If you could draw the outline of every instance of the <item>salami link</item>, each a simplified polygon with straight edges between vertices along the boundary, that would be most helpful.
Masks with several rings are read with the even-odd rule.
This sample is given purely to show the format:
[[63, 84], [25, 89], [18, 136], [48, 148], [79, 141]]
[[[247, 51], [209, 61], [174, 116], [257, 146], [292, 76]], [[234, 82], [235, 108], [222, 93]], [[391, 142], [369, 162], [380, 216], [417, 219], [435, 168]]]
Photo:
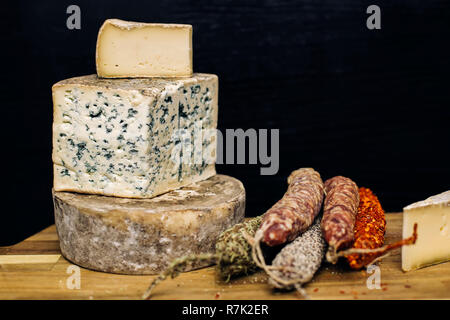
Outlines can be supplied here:
[[330, 262], [335, 263], [337, 259], [336, 251], [345, 248], [352, 244], [354, 237], [354, 231], [355, 219], [359, 203], [359, 197], [358, 188], [355, 182], [348, 178], [339, 176], [328, 179], [325, 183], [325, 191], [326, 195], [324, 203], [324, 210], [321, 225], [322, 232], [325, 239], [329, 246], [326, 259]]
[[276, 246], [293, 240], [310, 226], [319, 212], [323, 201], [323, 183], [319, 173], [311, 168], [302, 168], [292, 172], [288, 179], [289, 187], [283, 198], [279, 201], [265, 213], [260, 229], [260, 233], [262, 233], [262, 242], [270, 246]]
[[272, 266], [278, 268], [269, 273], [269, 284], [277, 288], [290, 290], [296, 287], [301, 293], [305, 295], [305, 293], [301, 288], [302, 285], [310, 281], [320, 266], [326, 250], [326, 244], [322, 236], [320, 225], [320, 217], [318, 217], [310, 228], [300, 235], [292, 242], [288, 244], [280, 251], [272, 262]]

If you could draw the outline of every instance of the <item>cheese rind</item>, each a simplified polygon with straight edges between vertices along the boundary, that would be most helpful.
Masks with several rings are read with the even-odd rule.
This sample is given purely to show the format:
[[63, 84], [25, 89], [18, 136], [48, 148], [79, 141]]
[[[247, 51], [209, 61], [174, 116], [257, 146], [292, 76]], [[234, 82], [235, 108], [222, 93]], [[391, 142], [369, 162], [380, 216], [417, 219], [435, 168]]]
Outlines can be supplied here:
[[402, 247], [402, 270], [408, 271], [436, 264], [450, 260], [450, 190], [431, 197], [427, 199], [410, 205], [404, 208], [403, 217], [403, 238], [410, 237], [413, 232], [413, 227], [416, 222], [418, 226], [417, 232], [418, 236], [416, 244]]
[[207, 178], [215, 174], [215, 154], [216, 140], [213, 134], [200, 136], [200, 148], [187, 148], [181, 143], [180, 130], [184, 130], [190, 135], [198, 134], [194, 128], [214, 131], [217, 125], [218, 99], [218, 79], [216, 75], [196, 74], [191, 78], [165, 79], [101, 79], [94, 75], [73, 78], [61, 81], [53, 86], [54, 117], [53, 122], [53, 141], [54, 189], [58, 191], [72, 191], [121, 197], [148, 198]]
[[[69, 260], [83, 267], [101, 271], [126, 274], [153, 274], [161, 272], [176, 258], [191, 254], [214, 253], [216, 240], [224, 230], [243, 220], [245, 209], [245, 189], [240, 181], [228, 176], [216, 175], [208, 179], [150, 199], [125, 199], [93, 195], [87, 195], [65, 192], [52, 192], [55, 208], [55, 220], [62, 254]], [[205, 266], [205, 262], [197, 262], [190, 266], [189, 270]]]
[[108, 78], [143, 77], [189, 77], [193, 74], [192, 51], [192, 26], [184, 24], [169, 24], [132, 22], [115, 19], [107, 19], [99, 30], [96, 51], [96, 64], [98, 76]]

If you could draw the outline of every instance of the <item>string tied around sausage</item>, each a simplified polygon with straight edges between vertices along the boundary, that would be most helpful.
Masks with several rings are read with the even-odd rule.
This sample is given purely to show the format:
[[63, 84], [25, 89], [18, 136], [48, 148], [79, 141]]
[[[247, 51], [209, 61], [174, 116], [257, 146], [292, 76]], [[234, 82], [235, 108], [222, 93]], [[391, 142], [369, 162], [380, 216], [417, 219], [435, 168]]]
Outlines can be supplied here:
[[296, 269], [285, 266], [277, 266], [267, 265], [260, 244], [263, 237], [263, 230], [261, 229], [256, 232], [254, 239], [246, 233], [244, 236], [252, 247], [252, 255], [253, 259], [257, 266], [264, 270], [270, 278], [281, 286], [286, 287], [293, 286], [302, 297], [306, 299], [310, 299], [309, 295], [306, 292], [302, 286], [302, 283], [310, 281], [312, 279], [304, 279], [302, 275], [300, 275], [292, 280], [283, 279], [277, 275], [274, 271], [288, 272], [292, 273], [297, 274]]
[[413, 234], [409, 237], [405, 239], [400, 240], [392, 244], [386, 245], [382, 247], [373, 249], [356, 248], [352, 248], [344, 250], [337, 252], [333, 258], [345, 257], [356, 254], [361, 255], [375, 255], [375, 257], [371, 257], [371, 259], [364, 263], [364, 266], [370, 265], [385, 258], [391, 254], [392, 250], [396, 249], [405, 245], [412, 245], [416, 243], [418, 237], [417, 230], [418, 227], [416, 222], [413, 228]]

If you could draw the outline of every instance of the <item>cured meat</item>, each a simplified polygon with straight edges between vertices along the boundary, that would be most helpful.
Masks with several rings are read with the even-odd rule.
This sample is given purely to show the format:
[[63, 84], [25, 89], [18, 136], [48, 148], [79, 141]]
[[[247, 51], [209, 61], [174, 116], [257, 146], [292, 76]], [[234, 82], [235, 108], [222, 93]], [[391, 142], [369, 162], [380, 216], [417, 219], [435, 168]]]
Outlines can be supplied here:
[[255, 272], [258, 268], [252, 257], [251, 245], [247, 242], [247, 237], [253, 237], [260, 225], [262, 217], [258, 216], [237, 224], [224, 231], [217, 240], [215, 247], [215, 253], [192, 254], [175, 259], [158, 277], [154, 279], [149, 287], [143, 295], [143, 299], [148, 299], [156, 286], [168, 277], [175, 278], [180, 272], [184, 272], [192, 269], [191, 266], [196, 263], [217, 264], [217, 269], [221, 277], [227, 281], [232, 277], [251, 273]]
[[[280, 271], [287, 271], [286, 266], [266, 266], [265, 259], [260, 244], [261, 241], [270, 246], [274, 246], [282, 244], [295, 239], [312, 225], [320, 210], [323, 200], [324, 186], [319, 173], [311, 168], [302, 168], [292, 172], [288, 179], [289, 187], [283, 198], [265, 213], [260, 229], [256, 233], [254, 238], [249, 238], [252, 248], [252, 254], [254, 262], [261, 268], [275, 281], [281, 286], [285, 288], [291, 288], [292, 285], [304, 294], [301, 284], [310, 277], [305, 274], [299, 276], [299, 272], [303, 274], [303, 268], [294, 270], [294, 274], [289, 274], [289, 279], [280, 278], [280, 276], [272, 272], [274, 268]], [[306, 233], [304, 239], [299, 241], [303, 244], [310, 242], [311, 235]], [[298, 249], [298, 243], [288, 248], [287, 254]], [[300, 258], [297, 262], [301, 263], [301, 256]], [[297, 266], [296, 262], [293, 266]], [[317, 254], [320, 254], [319, 249]]]
[[359, 195], [360, 201], [356, 218], [354, 230], [354, 241], [351, 248], [337, 252], [337, 257], [346, 257], [350, 267], [355, 270], [360, 269], [381, 259], [389, 255], [392, 250], [404, 246], [415, 244], [417, 237], [417, 224], [414, 224], [413, 233], [410, 237], [382, 247], [384, 240], [384, 236], [386, 228], [386, 223], [384, 211], [376, 195], [369, 188], [359, 188]]
[[[354, 232], [354, 241], [351, 248], [372, 249], [383, 247], [384, 242], [384, 236], [386, 228], [386, 221], [384, 211], [377, 196], [369, 189], [361, 187], [363, 188], [359, 188], [359, 197], [360, 201], [356, 217]], [[376, 254], [355, 254], [346, 257], [350, 267], [353, 269], [359, 269], [371, 262], [377, 257]]]
[[334, 263], [337, 261], [337, 257], [336, 252], [341, 249], [348, 247], [353, 242], [354, 236], [354, 232], [355, 218], [359, 203], [359, 197], [358, 188], [355, 182], [348, 178], [341, 176], [337, 176], [329, 179], [325, 182], [325, 190], [326, 196], [324, 204], [324, 210], [321, 225], [322, 232], [325, 239], [329, 246], [327, 254], [327, 261]]
[[326, 245], [325, 241], [322, 236], [320, 225], [320, 218], [317, 218], [311, 227], [293, 241], [285, 246], [277, 255], [273, 261], [272, 266], [274, 270], [268, 273], [269, 277], [269, 284], [276, 288], [289, 290], [295, 288], [301, 292], [306, 297], [306, 293], [300, 288], [304, 284], [310, 281], [320, 266], [325, 253]]
[[[363, 267], [376, 262], [390, 255], [393, 250], [401, 247], [415, 244], [418, 238], [417, 229], [418, 224], [414, 222], [413, 228], [413, 232], [411, 236], [407, 238], [398, 241], [392, 244], [386, 245], [382, 247], [373, 249], [355, 248], [350, 248], [345, 250], [339, 251], [336, 255], [336, 257], [347, 257], [351, 255], [362, 255], [361, 260], [363, 261], [359, 267]], [[370, 259], [367, 258], [367, 255], [371, 255]], [[350, 266], [354, 269], [358, 269], [356, 267]]]
[[310, 226], [320, 211], [323, 199], [323, 183], [319, 173], [311, 168], [302, 168], [292, 172], [288, 179], [289, 187], [283, 198], [279, 201], [265, 213], [262, 224], [260, 228], [260, 233], [262, 233], [262, 242], [270, 246], [276, 246], [293, 240]]

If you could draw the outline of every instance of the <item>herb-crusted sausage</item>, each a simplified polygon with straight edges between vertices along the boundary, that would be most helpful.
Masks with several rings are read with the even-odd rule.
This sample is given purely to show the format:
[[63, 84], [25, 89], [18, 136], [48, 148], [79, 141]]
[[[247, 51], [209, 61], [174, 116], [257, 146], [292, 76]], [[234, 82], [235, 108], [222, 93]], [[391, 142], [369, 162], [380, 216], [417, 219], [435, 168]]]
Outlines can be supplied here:
[[216, 252], [213, 254], [210, 253], [197, 255], [189, 255], [175, 259], [166, 270], [161, 273], [157, 278], [155, 278], [143, 296], [143, 299], [148, 299], [153, 289], [161, 282], [165, 280], [169, 276], [173, 278], [177, 276], [180, 272], [184, 272], [193, 262], [203, 261], [212, 264], [217, 264], [219, 275], [227, 281], [232, 277], [251, 273], [255, 272], [258, 268], [253, 259], [252, 254], [252, 248], [246, 239], [246, 236], [253, 237], [261, 224], [261, 215], [237, 224], [224, 231], [217, 240], [215, 248]]
[[283, 198], [265, 213], [260, 229], [262, 233], [262, 242], [270, 246], [276, 246], [295, 239], [298, 235], [306, 230], [313, 222], [320, 210], [323, 199], [323, 183], [319, 173], [311, 168], [302, 168], [292, 172], [288, 179], [289, 187]]
[[348, 178], [339, 176], [328, 179], [325, 183], [325, 191], [326, 195], [324, 203], [324, 208], [321, 226], [324, 237], [329, 246], [327, 254], [327, 261], [335, 263], [337, 259], [336, 252], [341, 249], [348, 247], [352, 242], [354, 238], [354, 232], [355, 218], [359, 203], [359, 197], [358, 188], [355, 182]]

